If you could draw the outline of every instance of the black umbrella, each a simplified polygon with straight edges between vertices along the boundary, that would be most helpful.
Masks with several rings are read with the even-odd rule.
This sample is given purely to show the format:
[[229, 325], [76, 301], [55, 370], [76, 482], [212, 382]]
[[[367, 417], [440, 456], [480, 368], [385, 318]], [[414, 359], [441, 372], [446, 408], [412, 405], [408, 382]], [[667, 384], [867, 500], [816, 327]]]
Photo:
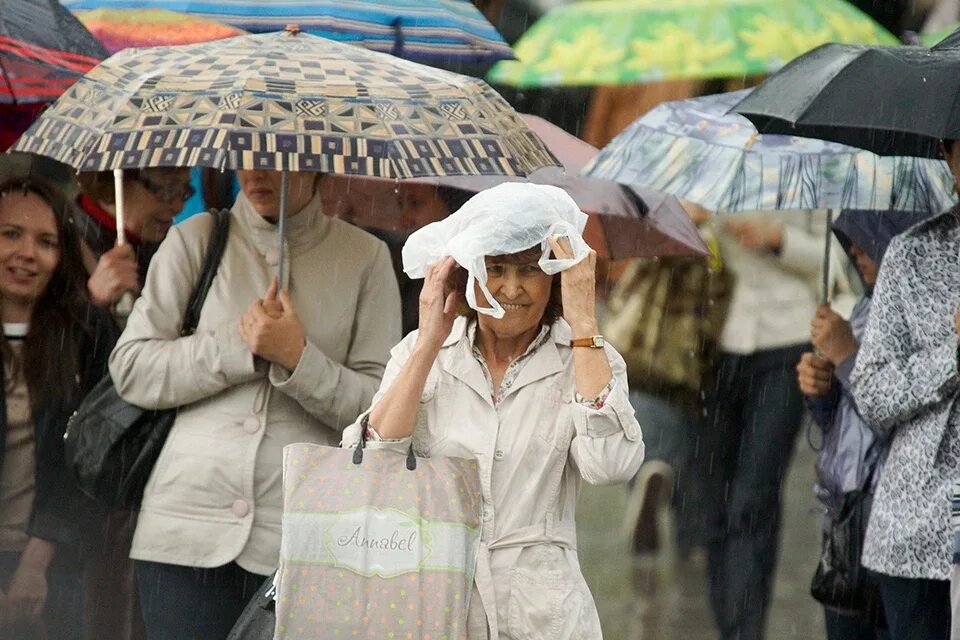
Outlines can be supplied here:
[[54, 100], [85, 73], [109, 54], [91, 33], [66, 9], [55, 0], [0, 0], [0, 103], [40, 103]]
[[955, 34], [934, 48], [866, 46], [827, 44], [794, 60], [764, 82], [732, 110], [753, 121], [759, 132], [802, 136], [834, 141], [869, 150], [881, 155], [905, 155], [939, 158], [939, 140], [960, 138], [960, 50], [948, 46]]

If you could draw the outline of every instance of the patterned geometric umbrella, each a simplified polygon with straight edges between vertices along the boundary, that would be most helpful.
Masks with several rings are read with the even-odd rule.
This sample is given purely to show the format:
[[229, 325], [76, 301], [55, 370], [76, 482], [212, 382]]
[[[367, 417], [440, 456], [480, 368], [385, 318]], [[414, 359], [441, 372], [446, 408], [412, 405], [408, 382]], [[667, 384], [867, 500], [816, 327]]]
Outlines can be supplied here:
[[488, 76], [489, 81], [522, 87], [630, 84], [679, 79], [733, 77], [771, 73], [797, 56], [827, 42], [874, 44], [898, 44], [897, 39], [859, 10], [843, 0], [605, 0], [573, 3], [553, 9], [531, 27], [514, 46], [518, 60], [497, 63]]
[[275, 33], [246, 36], [187, 46], [124, 50], [99, 65], [52, 105], [15, 145], [13, 149], [45, 155], [84, 171], [163, 166], [206, 166], [218, 168], [314, 171], [398, 178], [451, 175], [523, 174], [558, 162], [500, 95], [482, 81], [306, 34]]
[[85, 73], [107, 56], [106, 52], [92, 35], [65, 9], [55, 0], [0, 0], [0, 104], [21, 104], [49, 102], [56, 98]]
[[192, 15], [159, 9], [97, 9], [90, 11], [74, 11], [76, 17], [103, 45], [111, 55], [125, 48], [182, 45], [216, 40], [242, 35], [246, 32], [234, 27]]
[[75, 11], [102, 8], [157, 8], [187, 13], [236, 27], [252, 33], [281, 31], [289, 24], [297, 24], [305, 32], [409, 59], [427, 62], [432, 61], [487, 63], [514, 58], [513, 52], [497, 31], [469, 0], [269, 0], [232, 0], [228, 2], [211, 0], [65, 0], [64, 5]]
[[728, 111], [748, 94], [749, 90], [665, 103], [638, 119], [604, 148], [584, 173], [634, 186], [656, 189], [697, 203], [715, 212], [806, 209], [813, 208], [928, 212], [946, 210], [955, 200], [952, 177], [944, 161], [910, 157], [881, 157], [864, 150], [810, 138], [760, 134], [746, 118]]

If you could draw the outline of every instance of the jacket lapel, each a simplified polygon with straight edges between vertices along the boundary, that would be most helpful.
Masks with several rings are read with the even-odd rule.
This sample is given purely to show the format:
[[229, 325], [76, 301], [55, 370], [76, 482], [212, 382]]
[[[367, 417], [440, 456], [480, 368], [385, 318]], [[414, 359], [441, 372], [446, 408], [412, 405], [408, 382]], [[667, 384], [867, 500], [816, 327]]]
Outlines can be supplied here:
[[473, 355], [470, 334], [468, 330], [468, 320], [462, 317], [457, 319], [451, 332], [444, 344], [440, 360], [442, 368], [448, 373], [465, 384], [470, 388], [489, 405], [493, 406], [489, 385], [480, 365]]

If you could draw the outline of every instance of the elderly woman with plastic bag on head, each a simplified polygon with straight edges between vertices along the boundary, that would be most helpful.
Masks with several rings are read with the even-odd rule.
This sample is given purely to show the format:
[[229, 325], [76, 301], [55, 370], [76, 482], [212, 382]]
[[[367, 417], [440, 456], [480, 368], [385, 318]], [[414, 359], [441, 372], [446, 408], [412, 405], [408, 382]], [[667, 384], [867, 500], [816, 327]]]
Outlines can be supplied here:
[[344, 433], [343, 446], [357, 446], [365, 421], [369, 446], [406, 451], [411, 444], [416, 455], [471, 458], [478, 461], [483, 497], [481, 548], [468, 619], [468, 638], [515, 638], [586, 639], [602, 637], [597, 612], [578, 564], [574, 515], [581, 480], [597, 485], [624, 481], [636, 474], [645, 453], [640, 429], [629, 401], [625, 367], [621, 356], [599, 336], [595, 314], [595, 256], [580, 235], [587, 219], [565, 192], [555, 187], [507, 183], [475, 195], [456, 213], [413, 234], [404, 249], [405, 270], [413, 277], [424, 277], [419, 328], [396, 346], [371, 409]]
[[[211, 214], [198, 214], [172, 229], [151, 263], [143, 291], [110, 358], [110, 370], [118, 392], [129, 403], [148, 408], [178, 408], [177, 416], [145, 489], [132, 546], [147, 634], [150, 640], [225, 638], [248, 600], [279, 562], [282, 448], [293, 442], [339, 443], [342, 431], [368, 406], [381, 379], [391, 346], [400, 338], [400, 301], [386, 246], [362, 230], [324, 214], [316, 187], [319, 174], [290, 173], [287, 191], [286, 252], [279, 252], [278, 221], [283, 181], [278, 171], [238, 171], [241, 192], [232, 208], [226, 245], [193, 335], [182, 336], [180, 328], [215, 225]], [[274, 274], [283, 259], [285, 279], [279, 284]]]

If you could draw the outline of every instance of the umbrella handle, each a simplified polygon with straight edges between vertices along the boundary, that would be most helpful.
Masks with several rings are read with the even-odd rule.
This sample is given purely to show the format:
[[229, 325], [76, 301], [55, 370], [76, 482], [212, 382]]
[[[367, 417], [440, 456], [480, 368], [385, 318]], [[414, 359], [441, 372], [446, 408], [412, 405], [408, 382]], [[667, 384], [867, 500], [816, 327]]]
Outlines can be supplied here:
[[[115, 198], [115, 214], [117, 233], [116, 246], [124, 246], [126, 243], [125, 226], [125, 209], [123, 187], [123, 169], [114, 169], [114, 176]], [[115, 317], [122, 319], [126, 319], [132, 311], [135, 299], [132, 292], [126, 291], [113, 305], [112, 310]]]
[[288, 184], [288, 172], [285, 168], [281, 173], [278, 232], [279, 238], [278, 263], [277, 268], [278, 286], [280, 289], [284, 288], [284, 268], [286, 225], [288, 200], [287, 196]]
[[827, 209], [826, 216], [826, 227], [823, 264], [823, 278], [821, 296], [821, 303], [830, 305], [831, 273], [831, 256], [833, 209]]

